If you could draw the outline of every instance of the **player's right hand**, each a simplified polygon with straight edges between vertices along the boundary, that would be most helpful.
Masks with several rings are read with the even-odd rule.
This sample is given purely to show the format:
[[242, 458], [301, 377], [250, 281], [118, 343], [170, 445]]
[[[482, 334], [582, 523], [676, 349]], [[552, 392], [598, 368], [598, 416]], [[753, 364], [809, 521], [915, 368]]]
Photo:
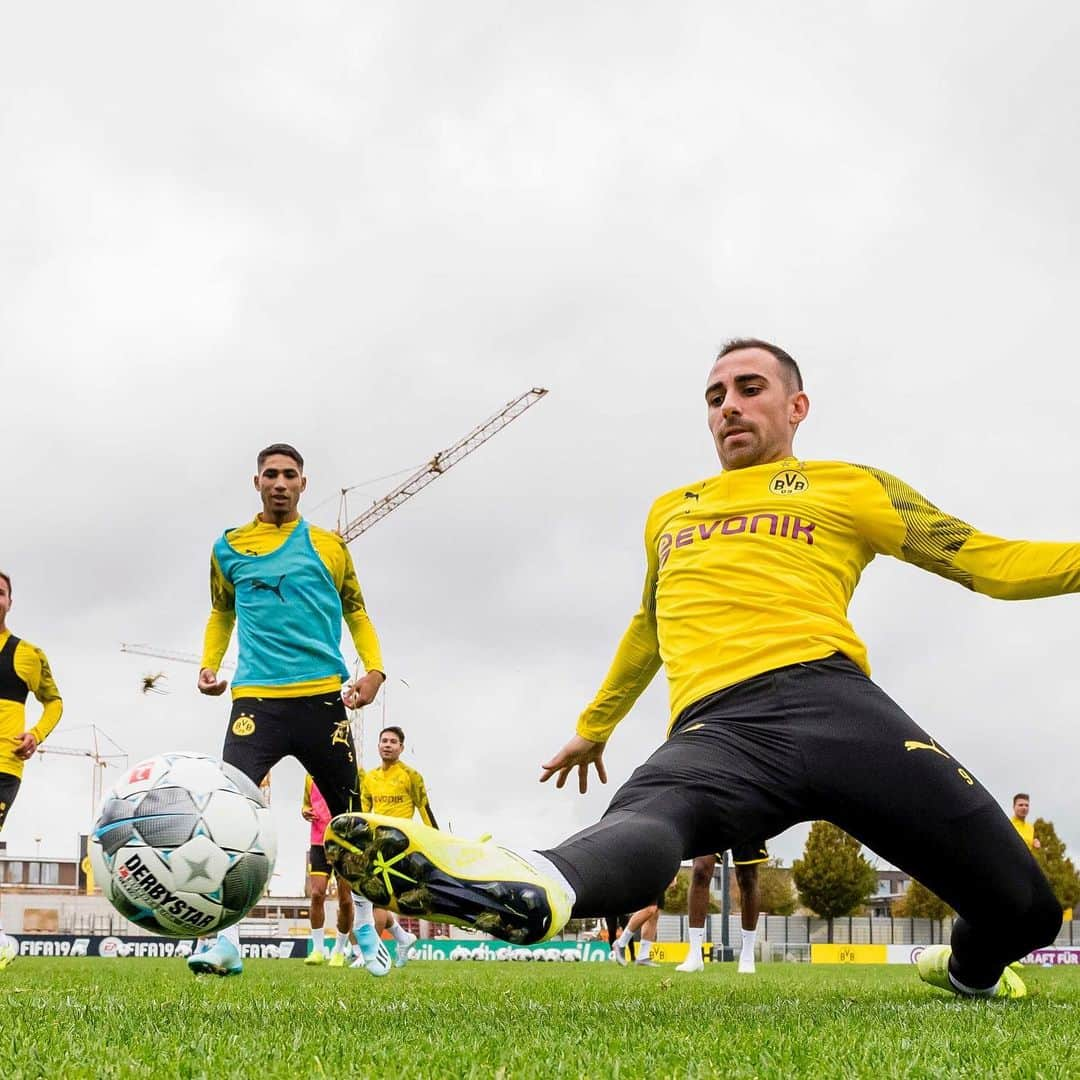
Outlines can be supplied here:
[[224, 693], [228, 685], [227, 680], [218, 680], [216, 671], [209, 668], [202, 668], [199, 673], [197, 686], [200, 693], [210, 696], [219, 696]]
[[569, 773], [576, 767], [578, 771], [579, 792], [583, 794], [587, 792], [589, 765], [594, 765], [600, 782], [606, 784], [607, 780], [606, 770], [602, 758], [606, 743], [592, 741], [575, 734], [567, 744], [548, 762], [543, 765], [540, 782], [545, 782], [557, 773], [556, 787], [560, 789], [565, 785]]
[[314, 820], [314, 812], [312, 808], [308, 807], [304, 807], [301, 811], [302, 818], [309, 823]]

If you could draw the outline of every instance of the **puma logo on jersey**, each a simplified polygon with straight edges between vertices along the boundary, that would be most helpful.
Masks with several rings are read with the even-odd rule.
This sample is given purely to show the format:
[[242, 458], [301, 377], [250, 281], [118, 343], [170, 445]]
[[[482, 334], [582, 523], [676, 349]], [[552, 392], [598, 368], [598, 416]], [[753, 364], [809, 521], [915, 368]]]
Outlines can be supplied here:
[[929, 743], [913, 740], [905, 740], [904, 747], [906, 751], [921, 750], [926, 750], [934, 752], [950, 760], [950, 756], [936, 744], [933, 740]]
[[269, 591], [274, 593], [280, 601], [284, 603], [284, 598], [281, 592], [281, 587], [286, 575], [279, 576], [275, 584], [271, 584], [260, 579], [253, 579], [251, 582], [251, 589], [259, 591]]
[[684, 499], [690, 499], [699, 500], [699, 494], [688, 490], [684, 492]]

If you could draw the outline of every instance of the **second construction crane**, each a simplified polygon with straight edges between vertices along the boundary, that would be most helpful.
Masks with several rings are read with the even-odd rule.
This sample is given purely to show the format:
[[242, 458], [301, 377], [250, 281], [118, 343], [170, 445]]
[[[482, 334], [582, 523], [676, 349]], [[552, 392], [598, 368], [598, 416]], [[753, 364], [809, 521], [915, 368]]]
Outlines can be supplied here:
[[474, 429], [452, 446], [440, 452], [398, 486], [352, 520], [347, 520], [346, 505], [347, 488], [341, 490], [342, 501], [337, 530], [345, 542], [349, 543], [420, 491], [504, 428], [548, 393], [547, 389], [535, 387], [506, 404], [502, 409]]

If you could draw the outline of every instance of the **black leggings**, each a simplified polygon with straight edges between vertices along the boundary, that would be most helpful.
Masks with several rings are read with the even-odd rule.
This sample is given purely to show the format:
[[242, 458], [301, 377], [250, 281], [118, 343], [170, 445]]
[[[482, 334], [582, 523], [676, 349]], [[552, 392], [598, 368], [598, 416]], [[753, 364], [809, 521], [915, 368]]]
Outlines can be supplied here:
[[576, 892], [574, 918], [638, 908], [652, 902], [684, 859], [727, 849], [748, 837], [773, 836], [801, 821], [823, 819], [836, 824], [886, 860], [909, 873], [955, 909], [952, 970], [958, 980], [976, 989], [993, 985], [1007, 963], [1054, 940], [1063, 912], [1036, 862], [1001, 809], [976, 778], [920, 728], [849, 660], [836, 654], [828, 659], [780, 668], [714, 694], [689, 707], [679, 717], [668, 740], [619, 788], [602, 820], [545, 853], [562, 871]]

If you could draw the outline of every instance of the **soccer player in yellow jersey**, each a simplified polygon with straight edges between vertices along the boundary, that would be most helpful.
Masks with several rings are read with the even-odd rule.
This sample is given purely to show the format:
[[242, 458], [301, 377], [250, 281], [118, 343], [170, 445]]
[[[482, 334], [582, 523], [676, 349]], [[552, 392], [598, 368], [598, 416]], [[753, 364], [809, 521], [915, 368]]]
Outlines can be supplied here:
[[[319, 528], [302, 519], [297, 505], [306, 486], [301, 453], [288, 444], [274, 444], [259, 452], [254, 483], [262, 504], [262, 511], [248, 524], [227, 530], [212, 547], [210, 580], [211, 610], [206, 629], [198, 690], [212, 696], [223, 694], [227, 684], [216, 675], [235, 624], [240, 642], [223, 758], [258, 783], [283, 756], [294, 755], [312, 776], [333, 815], [359, 805], [357, 764], [346, 708], [370, 704], [384, 679], [379, 641], [367, 612], [348, 549], [338, 535]], [[221, 932], [214, 947], [192, 955], [187, 962], [195, 973], [236, 974], [242, 969], [236, 926]], [[390, 957], [375, 931], [371, 904], [361, 897], [355, 903], [357, 938], [368, 971], [379, 976], [389, 972]], [[341, 690], [349, 674], [341, 652], [341, 625], [344, 620], [367, 674]]]
[[[361, 809], [386, 816], [398, 818], [412, 818], [417, 811], [422, 821], [429, 827], [438, 828], [427, 796], [425, 782], [420, 772], [400, 760], [405, 744], [405, 734], [401, 726], [391, 725], [380, 731], [378, 747], [381, 762], [380, 767], [366, 772], [361, 785]], [[416, 940], [416, 935], [405, 929], [386, 909], [378, 908], [376, 912], [376, 924], [381, 931], [384, 921], [396, 942], [396, 965], [403, 966], [407, 961], [408, 951]]]
[[667, 739], [616, 793], [602, 820], [549, 851], [519, 853], [363, 813], [332, 821], [327, 836], [364, 854], [377, 871], [353, 875], [379, 904], [422, 907], [428, 916], [488, 929], [512, 941], [539, 941], [553, 936], [568, 919], [640, 907], [653, 899], [682, 859], [723, 850], [748, 839], [773, 836], [801, 820], [828, 819], [931, 889], [958, 912], [950, 946], [931, 946], [920, 957], [918, 974], [933, 985], [967, 996], [1022, 996], [1024, 984], [1006, 965], [1055, 938], [1063, 912], [1027, 847], [975, 775], [921, 728], [871, 681], [865, 647], [847, 618], [848, 603], [864, 568], [877, 554], [887, 554], [992, 598], [1021, 599], [1080, 592], [1080, 544], [1005, 540], [985, 533], [937, 508], [903, 481], [875, 467], [795, 458], [792, 439], [811, 408], [795, 359], [771, 343], [745, 338], [724, 346], [704, 386], [707, 421], [723, 468], [719, 474], [675, 488], [654, 501], [645, 526], [646, 575], [641, 600], [598, 692], [578, 721], [575, 736], [543, 766], [541, 777], [561, 787], [574, 771], [584, 792], [590, 767], [606, 780], [603, 752], [612, 731], [663, 665], [671, 704]]
[[423, 777], [419, 771], [400, 760], [405, 744], [405, 732], [398, 726], [388, 726], [380, 732], [378, 748], [381, 761], [380, 767], [365, 773], [361, 788], [361, 809], [372, 813], [395, 817], [411, 818], [418, 812], [422, 821], [431, 828], [438, 828], [429, 802]]
[[[6, 619], [12, 603], [12, 584], [9, 574], [0, 572], [0, 831], [20, 788], [24, 765], [60, 720], [64, 708], [45, 653], [39, 647], [17, 637], [7, 628]], [[26, 700], [31, 692], [44, 708], [34, 727], [26, 729]]]
[[1030, 851], [1037, 850], [1042, 846], [1035, 835], [1034, 824], [1027, 821], [1030, 808], [1030, 796], [1026, 793], [1017, 793], [1013, 799], [1013, 813], [1011, 819], [1011, 823]]

